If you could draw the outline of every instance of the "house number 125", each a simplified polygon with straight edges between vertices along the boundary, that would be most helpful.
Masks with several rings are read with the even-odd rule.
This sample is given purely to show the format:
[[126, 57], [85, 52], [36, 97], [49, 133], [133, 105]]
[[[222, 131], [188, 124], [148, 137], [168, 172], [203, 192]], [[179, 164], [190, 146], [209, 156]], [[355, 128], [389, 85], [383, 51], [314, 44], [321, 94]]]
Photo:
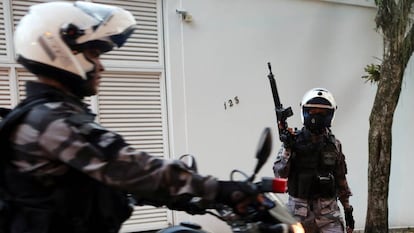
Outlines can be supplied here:
[[224, 101], [224, 109], [227, 110], [227, 109], [232, 107], [236, 104], [239, 104], [240, 101], [238, 96], [236, 96], [232, 99], [231, 99]]

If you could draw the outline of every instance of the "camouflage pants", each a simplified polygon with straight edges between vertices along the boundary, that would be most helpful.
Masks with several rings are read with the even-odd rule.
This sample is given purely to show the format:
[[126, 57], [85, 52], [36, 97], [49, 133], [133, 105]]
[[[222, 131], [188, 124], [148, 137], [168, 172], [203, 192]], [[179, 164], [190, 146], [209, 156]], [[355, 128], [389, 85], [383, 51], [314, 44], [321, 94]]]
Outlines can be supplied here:
[[288, 204], [287, 205], [289, 210], [294, 216], [297, 220], [301, 222], [304, 228], [306, 233], [344, 233], [344, 227], [343, 220], [336, 198], [323, 198], [315, 200], [309, 200], [291, 197], [289, 196]]

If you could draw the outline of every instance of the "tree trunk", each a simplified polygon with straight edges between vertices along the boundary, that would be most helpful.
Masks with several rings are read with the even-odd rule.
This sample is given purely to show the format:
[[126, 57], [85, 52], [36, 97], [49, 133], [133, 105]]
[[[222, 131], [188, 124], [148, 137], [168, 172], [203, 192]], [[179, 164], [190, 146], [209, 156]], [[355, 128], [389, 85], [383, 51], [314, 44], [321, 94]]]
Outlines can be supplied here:
[[378, 28], [380, 29], [384, 38], [384, 45], [383, 60], [381, 66], [380, 75], [377, 80], [378, 88], [371, 113], [370, 118], [369, 141], [368, 189], [368, 204], [365, 228], [365, 233], [388, 233], [388, 205], [389, 183], [391, 160], [392, 136], [392, 126], [394, 113], [398, 103], [405, 69], [414, 50], [414, 30], [413, 23], [410, 17], [413, 7], [414, 0], [374, 0], [378, 7], [377, 15], [375, 20]]
[[392, 126], [394, 113], [400, 96], [403, 73], [406, 64], [402, 64], [397, 50], [390, 49], [389, 53], [384, 54], [384, 59], [381, 68], [380, 77], [377, 91], [370, 117], [369, 144], [368, 188], [368, 207], [366, 220], [365, 233], [388, 233], [388, 204], [389, 182], [391, 159], [392, 137]]

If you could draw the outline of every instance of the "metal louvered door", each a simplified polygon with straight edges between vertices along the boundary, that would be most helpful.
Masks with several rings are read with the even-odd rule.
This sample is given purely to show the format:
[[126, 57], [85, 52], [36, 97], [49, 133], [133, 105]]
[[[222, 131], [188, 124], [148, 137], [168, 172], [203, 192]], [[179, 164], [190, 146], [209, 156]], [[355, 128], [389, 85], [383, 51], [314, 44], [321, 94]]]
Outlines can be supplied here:
[[[99, 115], [99, 121], [102, 125], [119, 133], [132, 145], [139, 150], [143, 150], [154, 156], [164, 157], [167, 153], [167, 137], [164, 78], [162, 59], [161, 28], [161, 0], [127, 0], [123, 1], [103, 0], [94, 0], [93, 2], [120, 6], [132, 12], [137, 22], [137, 28], [122, 48], [103, 55], [102, 59], [106, 67], [97, 98], [97, 111]], [[131, 218], [124, 223], [121, 232], [133, 232], [158, 229], [168, 226], [172, 218], [171, 212], [165, 208], [157, 208], [149, 206], [136, 207]]]
[[[160, 72], [112, 71], [108, 70], [104, 73], [97, 98], [98, 113], [99, 121], [102, 125], [119, 133], [132, 145], [137, 149], [145, 151], [154, 156], [163, 157], [166, 153], [166, 145], [165, 114], [163, 87], [163, 80]], [[168, 226], [171, 218], [171, 212], [164, 208], [156, 208], [149, 206], [136, 207], [131, 218], [125, 222], [121, 232], [130, 232], [159, 229]]]
[[[98, 98], [99, 113], [100, 123], [106, 127], [115, 129], [130, 143], [137, 149], [146, 151], [152, 155], [162, 157], [165, 153], [165, 134], [163, 128], [163, 111], [162, 104], [163, 98], [161, 94], [161, 82], [160, 73], [112, 72], [106, 72], [104, 78], [103, 76]], [[133, 232], [139, 230], [150, 230], [162, 228], [168, 226], [169, 216], [169, 211], [164, 208], [156, 208], [150, 206], [136, 207], [131, 218], [125, 222], [121, 232]]]
[[127, 139], [130, 144], [134, 145], [137, 149], [144, 150], [153, 155], [162, 157], [164, 153], [163, 139], [162, 118], [160, 74], [127, 72], [120, 73], [116, 72], [106, 72], [103, 77], [98, 97], [99, 107], [99, 115], [100, 123], [106, 127], [115, 129]]
[[[137, 21], [137, 28], [130, 38], [121, 49], [117, 49], [102, 56], [102, 61], [105, 68], [98, 95], [86, 100], [97, 114], [97, 119], [102, 125], [123, 135], [128, 142], [138, 150], [143, 150], [157, 157], [162, 157], [168, 154], [167, 122], [165, 85], [162, 42], [162, 29], [161, 0], [84, 0], [91, 2], [120, 6], [132, 12]], [[51, 0], [2, 0], [0, 14], [0, 107], [8, 107], [12, 106], [25, 97], [24, 85], [25, 81], [36, 79], [33, 75], [17, 64], [9, 51], [13, 51], [12, 41], [5, 38], [12, 38], [10, 32], [14, 31], [15, 26], [31, 5], [44, 2], [48, 2]], [[161, 229], [171, 224], [172, 212], [164, 208], [157, 208], [150, 206], [136, 207], [130, 219], [126, 221], [120, 232], [135, 232]]]
[[11, 46], [7, 42], [10, 37], [10, 31], [7, 24], [11, 20], [8, 20], [8, 12], [6, 8], [5, 10], [5, 5], [4, 1], [0, 1], [0, 107], [6, 108], [10, 108], [14, 106], [12, 96], [10, 79], [12, 71], [11, 67], [6, 63], [9, 63], [11, 59], [10, 50]]
[[4, 7], [4, 4], [1, 0], [0, 5], [0, 6], [2, 10], [0, 10], [0, 58], [2, 57], [6, 57], [7, 55], [8, 47], [7, 49], [6, 38], [6, 27]]
[[136, 29], [127, 42], [122, 48], [104, 55], [103, 58], [110, 61], [116, 61], [119, 67], [119, 64], [130, 68], [131, 64], [152, 66], [155, 65], [159, 67], [161, 59], [160, 55], [162, 45], [160, 40], [162, 31], [160, 21], [162, 19], [161, 14], [161, 0], [129, 0], [125, 1], [101, 0], [94, 0], [95, 3], [101, 3], [119, 6], [132, 12], [137, 22]]
[[7, 67], [1, 67], [0, 65], [0, 107], [10, 108], [11, 107], [10, 84], [9, 79], [10, 81], [10, 69]]

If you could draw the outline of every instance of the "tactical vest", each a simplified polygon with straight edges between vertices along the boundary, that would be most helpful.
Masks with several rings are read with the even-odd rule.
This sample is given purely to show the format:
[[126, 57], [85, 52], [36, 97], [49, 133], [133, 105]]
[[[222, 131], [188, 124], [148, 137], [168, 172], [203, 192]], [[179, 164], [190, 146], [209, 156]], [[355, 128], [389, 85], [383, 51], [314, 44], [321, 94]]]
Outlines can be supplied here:
[[21, 173], [11, 167], [7, 167], [6, 174], [7, 189], [13, 198], [9, 201], [11, 213], [10, 228], [13, 233], [27, 232], [38, 233], [88, 233], [93, 232], [114, 233], [118, 232], [123, 222], [130, 217], [132, 209], [125, 193], [114, 190], [96, 181], [77, 171], [72, 170], [65, 175], [56, 179], [53, 183], [47, 184], [31, 176]]
[[[1, 211], [8, 218], [0, 220], [7, 223], [0, 231], [10, 233], [95, 233], [114, 233], [118, 232], [123, 222], [130, 217], [132, 210], [128, 197], [125, 193], [111, 188], [95, 180], [80, 172], [70, 168], [68, 172], [59, 177], [48, 178], [47, 180], [36, 177], [17, 171], [15, 167], [3, 157], [2, 164], [2, 190], [8, 193], [5, 202], [8, 206]], [[10, 147], [2, 143], [2, 156], [12, 153]]]
[[340, 153], [336, 145], [336, 140], [333, 134], [330, 133], [322, 137], [318, 142], [314, 143], [311, 142], [311, 136], [310, 132], [304, 129], [299, 131], [293, 149], [290, 172], [288, 178], [288, 191], [291, 196], [300, 198], [309, 199], [323, 197], [328, 198], [336, 196], [335, 170]]

